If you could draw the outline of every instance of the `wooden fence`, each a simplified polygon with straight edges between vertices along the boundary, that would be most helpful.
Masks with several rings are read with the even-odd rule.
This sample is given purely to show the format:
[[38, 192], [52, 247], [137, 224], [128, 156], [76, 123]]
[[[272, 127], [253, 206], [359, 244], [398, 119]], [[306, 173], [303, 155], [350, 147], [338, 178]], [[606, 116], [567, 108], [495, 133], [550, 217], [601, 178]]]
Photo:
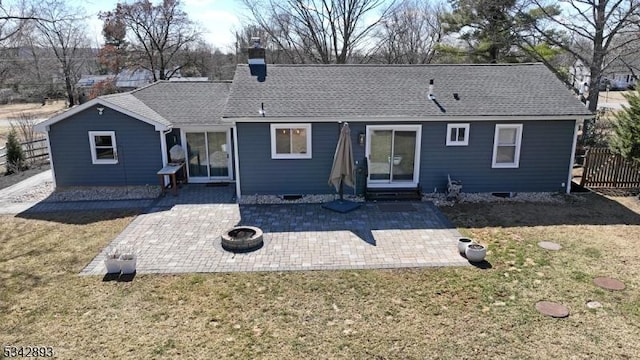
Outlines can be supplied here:
[[640, 188], [640, 164], [625, 159], [621, 156], [613, 153], [607, 148], [592, 148], [587, 151], [581, 184], [582, 186], [594, 188]]
[[[46, 138], [39, 138], [31, 141], [23, 142], [21, 143], [23, 151], [25, 155], [25, 161], [28, 163], [32, 163], [46, 160], [48, 156], [48, 148]], [[0, 166], [4, 166], [6, 162], [6, 146], [0, 148]]]

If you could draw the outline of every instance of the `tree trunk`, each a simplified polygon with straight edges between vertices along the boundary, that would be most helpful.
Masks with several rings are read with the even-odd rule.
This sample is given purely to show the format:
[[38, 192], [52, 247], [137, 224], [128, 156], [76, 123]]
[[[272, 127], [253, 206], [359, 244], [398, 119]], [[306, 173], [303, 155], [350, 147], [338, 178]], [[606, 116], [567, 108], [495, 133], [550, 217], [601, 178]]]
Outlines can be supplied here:
[[65, 75], [64, 73], [65, 79], [65, 85], [68, 99], [69, 107], [73, 107], [75, 104], [72, 84], [69, 72], [68, 70], [65, 70]]
[[490, 63], [494, 64], [498, 63], [499, 51], [499, 50], [498, 46], [494, 45], [491, 45], [489, 49], [490, 61]]
[[591, 77], [590, 78], [588, 99], [588, 107], [590, 111], [595, 112], [597, 109], [599, 94], [599, 85], [601, 74], [601, 68], [602, 59], [597, 67], [594, 63], [590, 68]]
[[602, 67], [605, 54], [605, 50], [603, 49], [604, 41], [604, 32], [606, 25], [606, 10], [607, 1], [600, 0], [596, 3], [594, 20], [595, 24], [595, 32], [593, 40], [593, 54], [590, 69], [589, 99], [589, 110], [595, 112], [597, 109], [599, 93], [599, 88], [602, 71]]

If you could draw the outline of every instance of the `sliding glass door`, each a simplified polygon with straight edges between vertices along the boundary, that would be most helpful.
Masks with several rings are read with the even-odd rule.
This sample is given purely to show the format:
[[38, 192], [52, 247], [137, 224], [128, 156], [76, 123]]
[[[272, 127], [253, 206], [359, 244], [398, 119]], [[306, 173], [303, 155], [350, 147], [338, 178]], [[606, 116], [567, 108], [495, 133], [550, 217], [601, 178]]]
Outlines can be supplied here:
[[368, 187], [411, 187], [417, 185], [419, 176], [419, 149], [421, 129], [420, 125], [376, 126], [367, 126], [367, 141], [366, 154], [368, 161]]
[[206, 182], [212, 180], [231, 180], [230, 130], [224, 131], [186, 131], [184, 135], [184, 140], [186, 141], [188, 157], [187, 161], [189, 180], [193, 182]]

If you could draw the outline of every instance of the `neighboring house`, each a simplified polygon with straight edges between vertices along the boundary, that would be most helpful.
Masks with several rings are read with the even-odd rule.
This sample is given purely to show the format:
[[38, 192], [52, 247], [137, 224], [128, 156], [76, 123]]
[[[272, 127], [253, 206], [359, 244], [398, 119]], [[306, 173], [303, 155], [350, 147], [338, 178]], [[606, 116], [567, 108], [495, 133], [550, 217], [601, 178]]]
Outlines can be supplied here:
[[[116, 75], [83, 75], [76, 85], [80, 92], [89, 90], [98, 83], [108, 81], [113, 82], [116, 89], [120, 92], [130, 91], [153, 83], [153, 75], [150, 70], [139, 68], [134, 69], [123, 69]], [[176, 81], [187, 81], [191, 82], [196, 81], [208, 81], [207, 77], [197, 77], [181, 78], [179, 71], [169, 80]]]
[[578, 122], [593, 116], [550, 71], [540, 64], [502, 64], [498, 65], [269, 65], [267, 80], [259, 83], [244, 64], [238, 66], [233, 83], [195, 82], [160, 82], [129, 93], [100, 97], [38, 125], [38, 131], [48, 131], [57, 186], [147, 184], [157, 182], [155, 172], [167, 162], [167, 150], [177, 142], [187, 149], [189, 182], [234, 181], [238, 194], [326, 194], [334, 192], [328, 181], [341, 123], [349, 122], [360, 186], [367, 189], [421, 189], [425, 192], [444, 191], [449, 176], [463, 182], [463, 192], [516, 192], [569, 191]]
[[115, 75], [83, 75], [76, 84], [77, 89], [89, 89], [95, 85], [102, 82], [110, 82], [115, 79]]
[[[611, 90], [621, 90], [634, 89], [637, 84], [638, 78], [640, 71], [640, 61], [636, 56], [627, 60], [617, 59], [607, 66], [602, 75], [600, 82], [600, 90], [606, 90], [607, 86]], [[579, 90], [583, 89], [585, 84], [587, 85], [590, 83], [591, 75], [589, 67], [585, 65], [578, 59], [569, 70], [573, 87]]]
[[83, 75], [77, 83], [76, 86], [79, 92], [86, 92], [92, 88], [92, 87], [101, 82], [113, 82], [113, 84], [120, 92], [129, 91], [151, 84], [153, 81], [153, 75], [149, 70], [141, 69], [123, 69], [116, 75]]

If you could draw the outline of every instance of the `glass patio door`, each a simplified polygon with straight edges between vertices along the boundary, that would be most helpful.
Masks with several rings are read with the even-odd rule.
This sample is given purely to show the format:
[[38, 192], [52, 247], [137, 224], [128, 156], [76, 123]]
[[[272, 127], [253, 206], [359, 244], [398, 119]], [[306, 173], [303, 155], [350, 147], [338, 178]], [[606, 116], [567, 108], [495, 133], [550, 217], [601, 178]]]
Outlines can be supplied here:
[[367, 126], [367, 145], [366, 149], [368, 162], [368, 187], [409, 187], [417, 185], [419, 169], [419, 149], [421, 129], [420, 125], [400, 125], [396, 126]]
[[229, 130], [225, 131], [200, 131], [186, 132], [185, 137], [188, 153], [188, 172], [190, 181], [197, 182], [199, 181], [204, 182], [211, 180], [226, 180], [230, 179], [231, 169], [230, 142]]

